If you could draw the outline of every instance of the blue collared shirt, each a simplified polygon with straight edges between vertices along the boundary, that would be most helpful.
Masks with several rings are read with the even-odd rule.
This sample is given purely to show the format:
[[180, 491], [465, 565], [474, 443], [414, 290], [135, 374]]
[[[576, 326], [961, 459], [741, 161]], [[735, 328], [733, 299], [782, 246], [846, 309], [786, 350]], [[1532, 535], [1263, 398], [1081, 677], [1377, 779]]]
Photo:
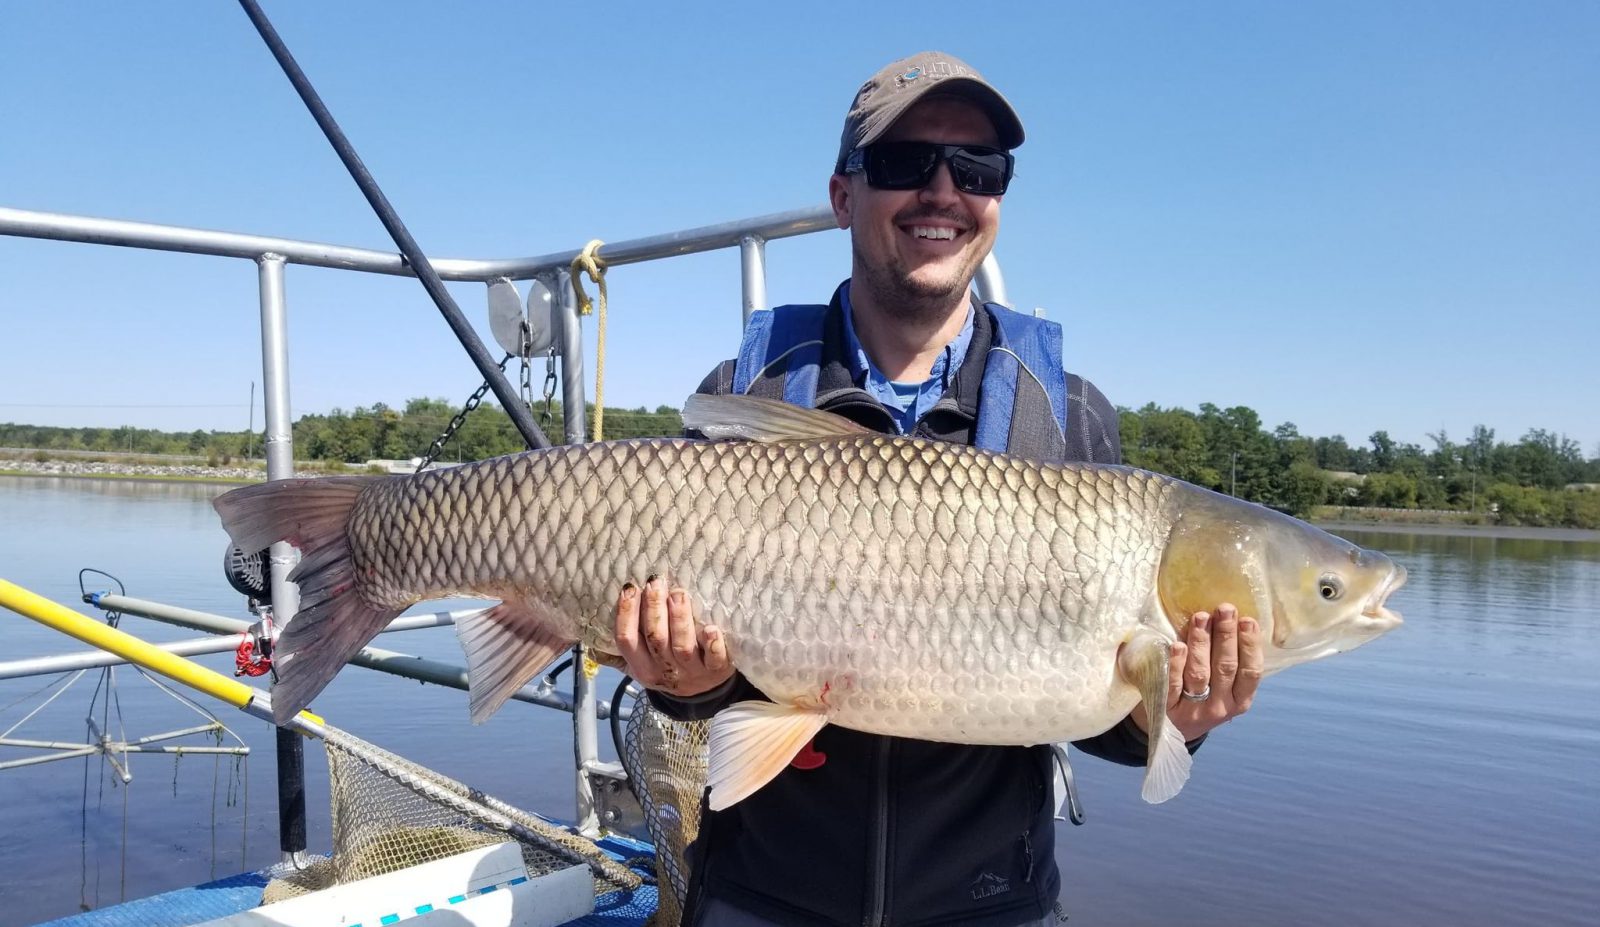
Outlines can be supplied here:
[[847, 347], [846, 353], [853, 380], [892, 413], [900, 433], [905, 434], [913, 430], [917, 421], [933, 407], [944, 393], [963, 362], [971, 342], [974, 325], [973, 309], [969, 306], [965, 321], [959, 333], [940, 353], [934, 362], [929, 378], [919, 383], [904, 383], [891, 380], [870, 359], [855, 333], [849, 283], [847, 281], [840, 294], [846, 325]]

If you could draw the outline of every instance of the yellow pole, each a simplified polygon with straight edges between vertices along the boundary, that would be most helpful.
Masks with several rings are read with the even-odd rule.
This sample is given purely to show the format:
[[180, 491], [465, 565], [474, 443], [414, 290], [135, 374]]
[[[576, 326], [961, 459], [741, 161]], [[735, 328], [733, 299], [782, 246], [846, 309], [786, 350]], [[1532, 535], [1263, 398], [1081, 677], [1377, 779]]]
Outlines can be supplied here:
[[[264, 693], [185, 658], [164, 651], [132, 635], [90, 618], [0, 578], [0, 605], [47, 626], [239, 708], [249, 710], [252, 702], [257, 702], [257, 712], [267, 700]], [[320, 725], [323, 720], [307, 711], [300, 716]]]

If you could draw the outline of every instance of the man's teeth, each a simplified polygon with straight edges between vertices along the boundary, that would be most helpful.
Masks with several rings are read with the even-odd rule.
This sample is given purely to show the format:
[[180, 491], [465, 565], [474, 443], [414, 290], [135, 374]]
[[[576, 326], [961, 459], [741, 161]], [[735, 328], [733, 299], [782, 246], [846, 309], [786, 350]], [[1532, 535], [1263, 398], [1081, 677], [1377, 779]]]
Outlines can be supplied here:
[[949, 240], [955, 238], [956, 230], [948, 227], [935, 227], [913, 226], [912, 231], [913, 236], [918, 238], [939, 239]]

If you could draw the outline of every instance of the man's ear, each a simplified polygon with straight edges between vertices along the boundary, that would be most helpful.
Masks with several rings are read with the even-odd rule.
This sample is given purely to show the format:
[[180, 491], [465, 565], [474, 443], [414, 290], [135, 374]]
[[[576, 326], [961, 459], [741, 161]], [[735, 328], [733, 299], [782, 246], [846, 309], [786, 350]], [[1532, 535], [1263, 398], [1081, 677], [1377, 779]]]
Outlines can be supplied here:
[[853, 191], [849, 175], [837, 174], [831, 175], [828, 186], [830, 204], [835, 215], [838, 228], [849, 229], [851, 225], [851, 216], [853, 204]]

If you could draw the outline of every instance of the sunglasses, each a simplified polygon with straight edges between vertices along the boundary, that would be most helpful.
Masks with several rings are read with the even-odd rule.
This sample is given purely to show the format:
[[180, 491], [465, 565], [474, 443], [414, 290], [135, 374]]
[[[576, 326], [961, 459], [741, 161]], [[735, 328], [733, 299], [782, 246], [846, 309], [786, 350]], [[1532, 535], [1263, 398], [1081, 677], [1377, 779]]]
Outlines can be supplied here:
[[852, 151], [846, 160], [844, 174], [865, 172], [867, 183], [873, 188], [891, 190], [920, 189], [929, 183], [942, 162], [949, 163], [955, 187], [964, 193], [989, 196], [1004, 195], [1013, 175], [1014, 158], [1009, 152], [991, 147], [971, 145], [951, 145], [912, 141], [877, 142]]

